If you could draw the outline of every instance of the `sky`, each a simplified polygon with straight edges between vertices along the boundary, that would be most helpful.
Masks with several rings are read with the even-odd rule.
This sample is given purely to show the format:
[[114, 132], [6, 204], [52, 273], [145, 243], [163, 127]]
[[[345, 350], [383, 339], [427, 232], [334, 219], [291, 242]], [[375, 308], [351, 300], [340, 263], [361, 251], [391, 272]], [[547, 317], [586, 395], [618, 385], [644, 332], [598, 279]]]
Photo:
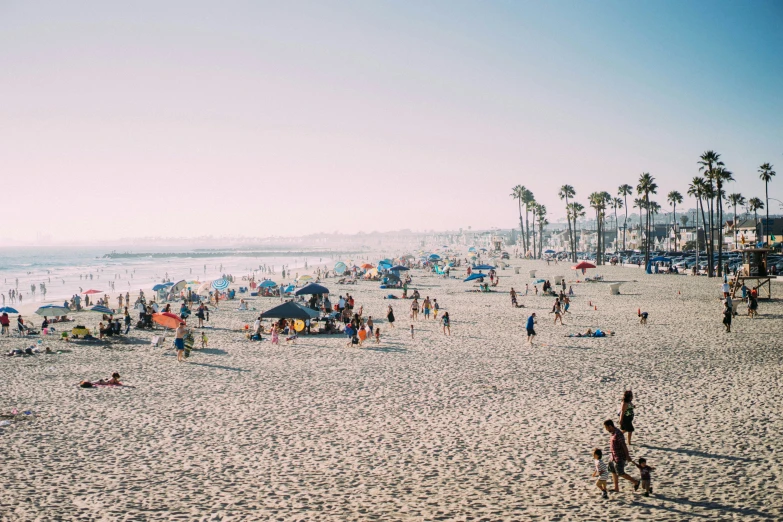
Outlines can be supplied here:
[[702, 151], [717, 150], [737, 181], [726, 188], [749, 197], [764, 195], [757, 167], [770, 161], [780, 173], [770, 186], [770, 196], [783, 200], [783, 9], [781, 1], [452, 1], [133, 1], [0, 1], [0, 242], [34, 240], [40, 234], [51, 234], [56, 241], [98, 241], [132, 236], [289, 235], [329, 232], [516, 227], [518, 207], [509, 196], [513, 185], [524, 184], [548, 210], [550, 222], [565, 215], [557, 188], [571, 183], [583, 205], [594, 190], [615, 193], [621, 183], [635, 184], [641, 172], [651, 172], [660, 187], [656, 200], [664, 207], [669, 190], [686, 191]]

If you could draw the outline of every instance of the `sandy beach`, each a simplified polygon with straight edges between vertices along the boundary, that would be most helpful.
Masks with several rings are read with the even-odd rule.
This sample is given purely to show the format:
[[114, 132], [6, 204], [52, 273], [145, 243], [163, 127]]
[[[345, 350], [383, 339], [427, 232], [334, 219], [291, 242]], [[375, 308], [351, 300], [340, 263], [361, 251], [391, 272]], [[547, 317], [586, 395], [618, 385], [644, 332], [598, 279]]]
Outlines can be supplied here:
[[[280, 299], [248, 298], [252, 311], [237, 312], [238, 300], [224, 303], [211, 314], [208, 349], [194, 351], [187, 363], [177, 364], [169, 339], [164, 347], [150, 347], [151, 331], [132, 330], [126, 340], [102, 346], [76, 345], [45, 336], [42, 344], [62, 353], [21, 358], [0, 357], [0, 413], [31, 410], [1, 427], [0, 521], [71, 520], [782, 520], [781, 454], [783, 450], [783, 422], [777, 416], [781, 403], [783, 304], [761, 300], [759, 318], [736, 317], [730, 334], [721, 325], [720, 280], [701, 277], [645, 274], [639, 269], [607, 266], [588, 272], [623, 283], [620, 295], [610, 296], [607, 282], [579, 283], [570, 265], [512, 259], [494, 293], [470, 292], [461, 269], [452, 280], [414, 269], [412, 287], [437, 300], [451, 318], [451, 336], [444, 336], [439, 322], [420, 318], [410, 339], [409, 301], [384, 299], [390, 292], [369, 281], [346, 287], [326, 278], [332, 299], [349, 292], [381, 328], [381, 343], [350, 348], [344, 336], [303, 336], [294, 344], [247, 341], [242, 327]], [[616, 418], [622, 394], [630, 386], [635, 394], [636, 430], [630, 452], [653, 466], [654, 495], [646, 498], [627, 481], [605, 501], [594, 485], [592, 449], [609, 450], [603, 420]], [[552, 298], [532, 295], [531, 268], [546, 280], [565, 275], [575, 294], [564, 326], [553, 326]], [[78, 388], [80, 380], [106, 378], [116, 371], [130, 388]], [[534, 310], [538, 316], [536, 345], [526, 346], [525, 319]], [[566, 335], [597, 327], [617, 333], [608, 338], [571, 338]], [[0, 352], [33, 344], [29, 338], [1, 337]], [[511, 308], [508, 291], [513, 285], [524, 308]], [[390, 328], [384, 317], [391, 303], [397, 316], [396, 328]], [[650, 312], [648, 326], [639, 325], [637, 310]], [[95, 315], [74, 314], [94, 327]], [[783, 284], [773, 283], [773, 293], [780, 297]]]

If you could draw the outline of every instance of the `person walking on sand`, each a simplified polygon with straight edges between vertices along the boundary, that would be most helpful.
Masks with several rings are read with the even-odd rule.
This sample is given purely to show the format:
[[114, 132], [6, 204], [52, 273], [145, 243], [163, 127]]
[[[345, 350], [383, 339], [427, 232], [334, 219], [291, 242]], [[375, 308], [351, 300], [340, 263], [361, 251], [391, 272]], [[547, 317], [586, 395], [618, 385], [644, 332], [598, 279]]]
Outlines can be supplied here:
[[410, 326], [410, 331], [411, 339], [414, 339], [414, 326], [412, 323]]
[[555, 314], [554, 323], [556, 325], [558, 320], [560, 320], [561, 327], [563, 325], [562, 316], [562, 312], [561, 305], [559, 299], [556, 299], [551, 312]]
[[444, 335], [449, 335], [450, 337], [450, 321], [449, 312], [445, 312], [442, 318], [443, 330]]
[[607, 419], [604, 423], [605, 430], [610, 434], [610, 445], [611, 459], [609, 465], [609, 470], [612, 474], [614, 489], [615, 492], [619, 492], [619, 477], [626, 479], [634, 484], [634, 490], [638, 490], [640, 482], [625, 472], [626, 463], [632, 460], [621, 431], [617, 429], [611, 419]]
[[634, 415], [633, 394], [632, 390], [625, 390], [619, 412], [620, 429], [623, 433], [627, 433], [627, 443], [630, 447], [631, 443], [632, 435], [635, 430], [633, 425]]
[[518, 306], [517, 299], [517, 295], [513, 287], [510, 290], [510, 294], [512, 307], [517, 308]]
[[186, 333], [185, 323], [181, 322], [176, 330], [176, 336], [174, 342], [174, 346], [177, 353], [177, 362], [184, 362], [184, 349], [185, 351], [184, 337]]
[[388, 321], [391, 328], [394, 328], [394, 323], [395, 319], [393, 309], [391, 305], [388, 306], [387, 315], [387, 321]]
[[728, 302], [729, 301], [724, 301], [723, 318], [723, 324], [725, 328], [726, 333], [731, 333], [731, 325], [733, 312], [731, 307]]
[[534, 338], [536, 335], [534, 328], [536, 321], [536, 314], [534, 311], [528, 318], [526, 323], [527, 339], [527, 344], [532, 346]]
[[412, 302], [410, 307], [411, 313], [411, 318], [414, 320], [418, 320], [418, 316], [419, 306], [418, 299], [414, 298]]
[[607, 483], [609, 476], [607, 466], [602, 460], [602, 451], [596, 448], [593, 452], [594, 466], [594, 471], [592, 475], [593, 477], [597, 477], [596, 486], [602, 493], [602, 498], [608, 498], [607, 487]]

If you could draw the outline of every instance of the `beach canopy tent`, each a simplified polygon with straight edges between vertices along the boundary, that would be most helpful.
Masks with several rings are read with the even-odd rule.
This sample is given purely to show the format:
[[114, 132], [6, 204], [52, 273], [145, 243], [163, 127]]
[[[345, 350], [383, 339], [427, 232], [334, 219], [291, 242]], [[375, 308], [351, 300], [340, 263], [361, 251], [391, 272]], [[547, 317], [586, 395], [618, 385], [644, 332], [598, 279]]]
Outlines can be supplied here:
[[212, 288], [216, 289], [216, 290], [220, 291], [224, 290], [228, 288], [230, 284], [229, 281], [223, 278], [222, 278], [214, 280], [211, 284]]
[[96, 305], [96, 306], [91, 307], [88, 311], [99, 313], [107, 315], [114, 315], [115, 311], [105, 306], [100, 305]]
[[259, 284], [259, 287], [264, 288], [272, 288], [277, 286], [277, 283], [273, 281], [269, 280], [265, 280]]
[[334, 270], [335, 274], [340, 275], [342, 275], [347, 269], [347, 265], [343, 262], [337, 262], [334, 266], [333, 270]]
[[580, 262], [573, 266], [572, 265], [572, 269], [577, 270], [582, 270], [590, 268], [595, 268], [597, 267], [593, 264], [587, 261], [580, 261]]
[[154, 313], [152, 316], [152, 321], [158, 324], [167, 328], [175, 329], [181, 324], [185, 324], [185, 321], [176, 315], [172, 313], [168, 312], [163, 312], [161, 313]]
[[487, 265], [483, 264], [485, 265], [481, 265], [473, 266], [472, 269], [475, 270], [492, 270], [496, 268], [495, 266]]
[[473, 273], [465, 279], [464, 278], [463, 282], [467, 282], [488, 277], [486, 274], [478, 273]]
[[81, 293], [84, 295], [90, 295], [102, 293], [102, 292], [103, 291], [99, 290], [90, 289]]
[[329, 290], [325, 287], [319, 284], [315, 283], [310, 283], [295, 291], [295, 296], [306, 295], [317, 295], [328, 294]]
[[38, 315], [44, 317], [49, 317], [62, 316], [67, 315], [70, 311], [69, 309], [59, 305], [50, 304], [39, 307], [34, 313]]
[[305, 307], [292, 301], [277, 306], [265, 312], [260, 315], [261, 318], [288, 319], [298, 319], [303, 320], [310, 319], [314, 319], [319, 316], [319, 312]]
[[1, 308], [0, 309], [0, 313], [16, 314], [20, 313], [17, 310], [11, 307], [3, 307]]

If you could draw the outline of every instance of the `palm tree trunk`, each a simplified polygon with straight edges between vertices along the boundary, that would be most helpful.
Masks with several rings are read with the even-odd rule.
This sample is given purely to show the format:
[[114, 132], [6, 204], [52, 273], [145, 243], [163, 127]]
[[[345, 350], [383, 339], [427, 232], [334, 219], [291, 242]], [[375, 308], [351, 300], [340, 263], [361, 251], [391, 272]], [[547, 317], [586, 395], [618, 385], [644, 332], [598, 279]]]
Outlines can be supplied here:
[[[708, 221], [707, 223], [704, 207], [704, 200], [700, 198], [701, 209], [702, 219], [702, 226], [705, 230], [704, 229], [705, 235], [705, 252], [709, 258], [709, 251], [708, 238], [707, 229]], [[708, 265], [710, 264], [708, 261]], [[709, 267], [708, 272], [709, 274]]]
[[762, 224], [762, 241], [766, 242], [764, 239], [766, 235], [770, 235], [767, 229], [769, 225], [769, 207], [768, 186], [768, 182], [765, 182], [765, 200], [766, 218], [766, 222]]
[[535, 226], [535, 221], [536, 215], [534, 211], [533, 213], [533, 227], [532, 242], [533, 250], [532, 255], [535, 260], [536, 257], [536, 247]]
[[525, 236], [524, 241], [526, 253], [529, 249], [530, 245], [529, 220], [529, 208], [527, 204], [525, 206]]
[[722, 258], [723, 248], [723, 216], [722, 197], [720, 196], [721, 190], [721, 186], [722, 185], [718, 184], [718, 194], [717, 198], [718, 206], [717, 212], [718, 214], [718, 234], [719, 238], [718, 247], [718, 267], [717, 274], [720, 278], [723, 274], [723, 262]]
[[708, 253], [708, 277], [714, 277], [714, 198], [709, 198], [708, 206], [709, 212], [709, 230]]
[[625, 212], [624, 227], [623, 248], [624, 252], [626, 249], [626, 245], [627, 225], [628, 209], [627, 200], [627, 196], [624, 196], [625, 204]]

